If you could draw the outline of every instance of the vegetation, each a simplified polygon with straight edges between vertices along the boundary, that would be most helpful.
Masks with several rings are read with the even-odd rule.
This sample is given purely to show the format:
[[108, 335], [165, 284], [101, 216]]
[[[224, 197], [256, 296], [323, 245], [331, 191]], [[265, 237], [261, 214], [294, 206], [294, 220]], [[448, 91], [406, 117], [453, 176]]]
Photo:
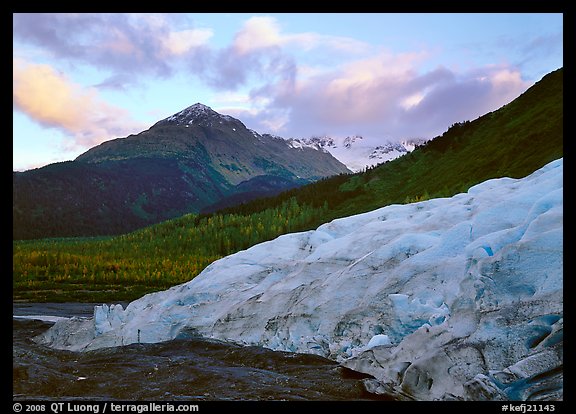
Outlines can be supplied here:
[[421, 201], [430, 198], [451, 196], [487, 179], [505, 176], [521, 178], [551, 161], [563, 156], [563, 71], [559, 70], [547, 76], [515, 101], [496, 111], [474, 120], [455, 124], [442, 135], [409, 154], [358, 174], [336, 176], [268, 198], [261, 199], [206, 215], [188, 215], [148, 227], [126, 235], [111, 237], [17, 241], [13, 243], [13, 296], [15, 300], [48, 301], [108, 301], [131, 300], [151, 291], [161, 290], [193, 278], [214, 260], [285, 233], [311, 229], [333, 219], [360, 213], [391, 204]]
[[151, 291], [160, 290], [190, 280], [214, 260], [275, 237], [281, 234], [295, 231], [312, 220], [324, 214], [326, 207], [315, 208], [300, 205], [292, 198], [277, 207], [250, 215], [224, 214], [201, 216], [191, 214], [121, 236], [111, 237], [50, 239], [14, 242], [13, 263], [13, 287], [15, 300], [51, 301], [70, 300], [78, 301], [131, 300]]

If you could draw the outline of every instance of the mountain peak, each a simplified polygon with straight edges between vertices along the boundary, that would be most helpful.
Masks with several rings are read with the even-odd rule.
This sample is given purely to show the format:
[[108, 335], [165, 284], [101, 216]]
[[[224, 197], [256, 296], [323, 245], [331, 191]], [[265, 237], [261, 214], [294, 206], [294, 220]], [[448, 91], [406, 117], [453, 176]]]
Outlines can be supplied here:
[[215, 126], [215, 124], [226, 122], [235, 121], [240, 122], [235, 119], [227, 115], [221, 115], [208, 106], [201, 103], [196, 103], [170, 116], [159, 122], [160, 123], [166, 123], [180, 125], [190, 125], [211, 126]]

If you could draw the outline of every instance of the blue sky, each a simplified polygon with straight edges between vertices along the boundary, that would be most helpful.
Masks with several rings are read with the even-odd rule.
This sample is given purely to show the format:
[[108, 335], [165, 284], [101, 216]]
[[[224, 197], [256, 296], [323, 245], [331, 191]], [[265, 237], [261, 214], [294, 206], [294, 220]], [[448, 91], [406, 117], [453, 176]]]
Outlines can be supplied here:
[[235, 117], [260, 133], [272, 133], [288, 138], [328, 134], [333, 136], [362, 135], [368, 142], [398, 141], [410, 137], [431, 138], [443, 132], [454, 122], [474, 119], [511, 101], [547, 73], [563, 66], [563, 17], [561, 13], [455, 14], [412, 13], [404, 14], [354, 13], [224, 14], [13, 14], [13, 170], [23, 170], [72, 159], [98, 143], [146, 130], [156, 122], [198, 102]]

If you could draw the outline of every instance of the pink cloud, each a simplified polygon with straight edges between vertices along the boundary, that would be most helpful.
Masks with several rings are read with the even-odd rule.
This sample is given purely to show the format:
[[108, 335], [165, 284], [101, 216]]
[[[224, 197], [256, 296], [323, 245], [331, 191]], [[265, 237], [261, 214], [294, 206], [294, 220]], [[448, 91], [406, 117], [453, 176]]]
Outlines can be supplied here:
[[59, 129], [71, 137], [72, 141], [67, 144], [71, 147], [89, 147], [100, 143], [106, 140], [142, 130], [146, 126], [131, 119], [127, 111], [109, 104], [102, 100], [95, 88], [84, 88], [72, 82], [49, 65], [41, 64], [33, 64], [16, 58], [13, 62], [13, 103], [14, 107], [24, 113], [36, 122], [42, 125]]
[[[427, 55], [423, 53], [399, 55], [382, 54], [375, 58], [355, 62], [328, 73], [320, 74], [295, 82], [294, 86], [279, 83], [261, 92], [270, 98], [269, 106], [255, 114], [247, 114], [253, 129], [269, 130], [271, 125], [275, 125], [274, 133], [287, 136], [304, 137], [316, 134], [358, 134], [376, 139], [399, 140], [409, 137], [431, 138], [445, 131], [452, 123], [470, 120], [496, 109], [516, 98], [529, 87], [530, 83], [523, 80], [518, 69], [504, 66], [487, 66], [463, 73], [440, 67], [425, 72], [419, 68]], [[284, 119], [283, 123], [269, 123], [271, 119]]]

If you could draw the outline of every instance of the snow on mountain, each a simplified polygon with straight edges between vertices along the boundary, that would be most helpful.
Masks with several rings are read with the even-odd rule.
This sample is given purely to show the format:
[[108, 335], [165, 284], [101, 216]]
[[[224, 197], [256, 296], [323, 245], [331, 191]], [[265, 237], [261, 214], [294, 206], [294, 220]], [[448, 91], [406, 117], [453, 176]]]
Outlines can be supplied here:
[[371, 212], [332, 221], [313, 231], [285, 235], [214, 262], [193, 280], [162, 292], [147, 295], [127, 305], [96, 306], [93, 318], [61, 321], [35, 340], [56, 348], [79, 351], [144, 342], [156, 342], [194, 335], [287, 351], [319, 354], [335, 360], [352, 369], [375, 376], [364, 381], [367, 390], [404, 399], [431, 400], [437, 399], [496, 400], [562, 399], [563, 268], [563, 160], [559, 158], [524, 179], [499, 178], [483, 182], [456, 196], [405, 205], [391, 205]]
[[158, 122], [157, 124], [164, 123], [169, 123], [179, 125], [192, 125], [192, 124], [212, 127], [218, 124], [222, 124], [226, 122], [240, 122], [240, 121], [230, 116], [220, 114], [204, 104], [197, 103], [189, 107]]
[[327, 136], [298, 139], [291, 139], [287, 140], [290, 146], [294, 148], [302, 148], [307, 147], [328, 152], [354, 172], [358, 172], [376, 165], [396, 158], [414, 150], [416, 146], [424, 143], [425, 141], [421, 139], [415, 139], [405, 140], [399, 143], [386, 142], [375, 145], [373, 142], [365, 140], [362, 136], [356, 135], [337, 138]]
[[[425, 142], [421, 139], [406, 140], [400, 143], [385, 142], [374, 145], [358, 135], [336, 138], [326, 136], [297, 139], [285, 139], [274, 135], [264, 134], [264, 136], [285, 140], [289, 147], [299, 149], [310, 148], [329, 153], [355, 173], [383, 162], [391, 160], [412, 151], [418, 145]], [[220, 114], [204, 104], [197, 103], [185, 109], [158, 122], [157, 125], [166, 124], [173, 124], [187, 126], [196, 125], [212, 127], [224, 124], [229, 126], [234, 130], [234, 122], [245, 126], [238, 120], [230, 116]], [[254, 131], [249, 130], [257, 139], [261, 140], [262, 136]]]

